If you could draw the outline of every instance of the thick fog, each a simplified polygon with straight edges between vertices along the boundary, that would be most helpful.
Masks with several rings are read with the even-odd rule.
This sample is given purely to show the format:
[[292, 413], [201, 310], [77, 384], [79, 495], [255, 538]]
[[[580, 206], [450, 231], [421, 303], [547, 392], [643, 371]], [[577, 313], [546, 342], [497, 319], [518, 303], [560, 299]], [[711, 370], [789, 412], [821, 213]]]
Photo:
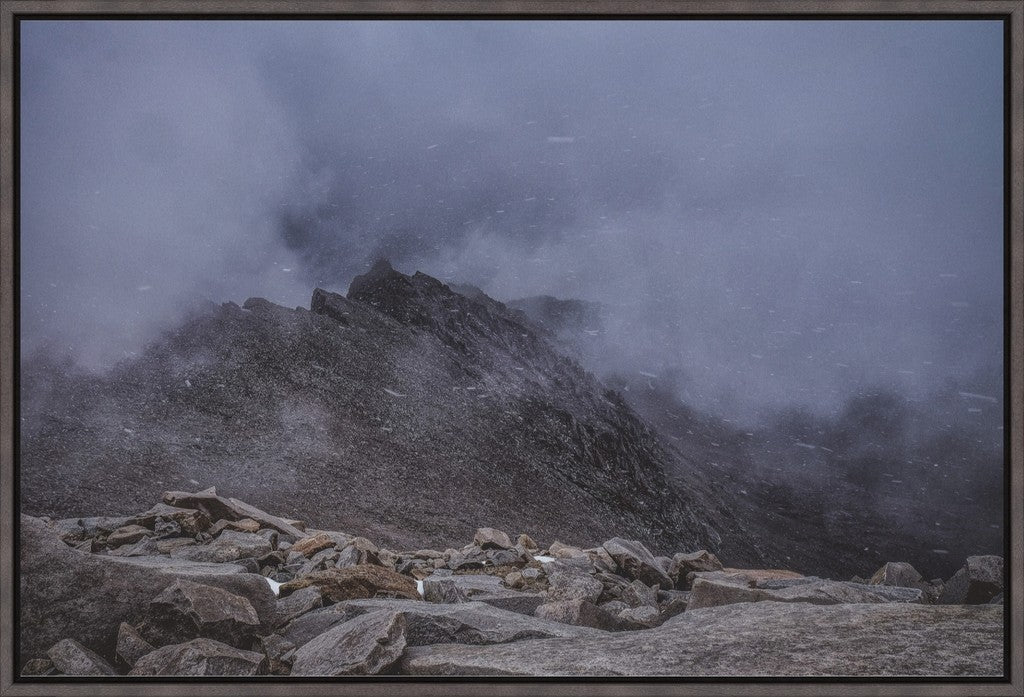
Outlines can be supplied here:
[[605, 306], [603, 370], [673, 375], [688, 403], [742, 420], [770, 405], [836, 411], [851, 395], [880, 385], [918, 399], [940, 391], [983, 396], [963, 398], [964, 418], [996, 417], [1002, 370], [1003, 26], [997, 21], [289, 22], [27, 22], [21, 24], [21, 298], [23, 350], [49, 346], [97, 369], [136, 351], [200, 300], [226, 301], [261, 295], [281, 304], [306, 306], [315, 284], [339, 291], [381, 255], [405, 273], [420, 270], [450, 282], [473, 283], [501, 301], [542, 294], [598, 301]]

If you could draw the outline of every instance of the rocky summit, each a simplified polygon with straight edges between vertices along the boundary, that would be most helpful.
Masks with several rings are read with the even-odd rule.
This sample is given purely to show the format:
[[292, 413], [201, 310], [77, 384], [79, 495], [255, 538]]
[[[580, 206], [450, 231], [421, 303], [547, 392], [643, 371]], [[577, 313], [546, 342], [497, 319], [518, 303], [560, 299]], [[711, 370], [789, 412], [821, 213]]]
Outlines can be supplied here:
[[357, 530], [318, 529], [305, 520], [268, 512], [211, 488], [199, 492], [167, 491], [156, 505], [136, 514], [57, 519], [20, 516], [20, 637], [18, 666], [23, 676], [39, 679], [63, 676], [258, 676], [457, 675], [516, 676], [990, 677], [1003, 675], [1002, 558], [971, 556], [949, 581], [927, 582], [906, 562], [893, 562], [866, 572], [868, 582], [830, 580], [787, 569], [735, 568], [707, 550], [681, 549], [669, 556], [657, 556], [641, 542], [619, 536], [585, 547], [489, 527], [478, 528], [465, 546], [433, 549], [390, 546]]
[[784, 562], [784, 544], [752, 535], [757, 521], [736, 511], [741, 494], [719, 485], [710, 471], [681, 462], [622, 398], [557, 349], [548, 332], [517, 311], [480, 293], [471, 298], [424, 274], [404, 275], [383, 261], [353, 280], [346, 296], [316, 288], [308, 308], [285, 308], [257, 298], [207, 308], [107, 374], [81, 374], [31, 359], [22, 366], [21, 510], [32, 515], [71, 516], [94, 510], [137, 510], [165, 490], [214, 485], [253, 503], [406, 547], [437, 545], [471, 536], [479, 525], [491, 525], [576, 544], [619, 534], [644, 541], [655, 552], [709, 547], [752, 565]]

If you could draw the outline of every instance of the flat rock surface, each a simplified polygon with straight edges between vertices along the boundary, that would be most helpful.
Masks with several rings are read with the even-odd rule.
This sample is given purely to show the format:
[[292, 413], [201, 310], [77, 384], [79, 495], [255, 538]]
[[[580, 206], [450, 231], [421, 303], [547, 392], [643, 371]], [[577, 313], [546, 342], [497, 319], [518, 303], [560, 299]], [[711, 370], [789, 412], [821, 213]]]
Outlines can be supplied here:
[[1003, 617], [1001, 606], [931, 606], [889, 603], [822, 606], [798, 603], [756, 603], [687, 611], [653, 630], [573, 638], [540, 639], [490, 647], [449, 645], [408, 648], [401, 662], [402, 671], [417, 675], [513, 675], [536, 676], [570, 675], [675, 676], [999, 676], [1003, 669]]

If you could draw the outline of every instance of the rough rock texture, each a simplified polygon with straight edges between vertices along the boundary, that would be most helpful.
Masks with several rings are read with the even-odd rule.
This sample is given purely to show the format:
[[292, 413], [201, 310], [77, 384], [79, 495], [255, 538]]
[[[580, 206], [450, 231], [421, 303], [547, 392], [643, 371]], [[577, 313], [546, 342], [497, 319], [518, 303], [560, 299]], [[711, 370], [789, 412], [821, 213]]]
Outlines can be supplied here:
[[536, 617], [554, 622], [609, 631], [617, 631], [642, 628], [630, 619], [623, 619], [590, 601], [582, 599], [555, 601], [539, 606], [535, 612]]
[[262, 674], [267, 659], [260, 653], [238, 649], [208, 638], [197, 638], [185, 643], [165, 646], [150, 653], [138, 660], [128, 675], [135, 676], [251, 676]]
[[799, 603], [756, 603], [688, 611], [651, 630], [590, 637], [533, 640], [488, 647], [451, 645], [408, 648], [401, 662], [401, 671], [416, 675], [504, 675], [743, 676], [772, 677], [822, 676], [998, 676], [1002, 674], [1003, 614], [998, 606], [934, 606], [903, 604], [864, 604], [821, 606]]
[[406, 640], [408, 646], [449, 643], [470, 644], [497, 644], [536, 638], [597, 635], [595, 631], [582, 627], [574, 627], [499, 609], [485, 603], [472, 601], [455, 605], [439, 605], [408, 601], [353, 600], [337, 607], [335, 611], [350, 617], [379, 610], [388, 610], [401, 613], [405, 618], [407, 626]]
[[54, 667], [62, 674], [74, 676], [94, 676], [117, 675], [115, 669], [101, 657], [78, 642], [71, 639], [63, 639], [50, 648], [47, 654]]
[[[70, 548], [58, 538], [56, 531], [41, 520], [21, 515], [20, 578], [21, 660], [43, 657], [48, 648], [61, 639], [72, 638], [109, 660], [113, 660], [118, 628], [122, 621], [132, 622], [145, 613], [152, 598], [180, 578], [173, 564], [162, 566], [143, 566], [134, 562], [144, 557], [125, 558], [90, 555]], [[272, 621], [275, 597], [262, 577], [242, 573], [212, 574], [200, 572], [187, 575], [189, 580], [214, 586], [247, 598], [264, 621]]]
[[502, 531], [487, 527], [477, 529], [472, 542], [477, 545], [482, 549], [510, 549], [515, 546], [508, 535]]
[[960, 603], [973, 604], [986, 603], [1003, 591], [1004, 561], [1002, 557], [991, 555], [968, 557], [963, 567], [945, 584], [938, 602], [943, 604]]
[[904, 593], [891, 594], [892, 588], [883, 589], [861, 584], [823, 580], [799, 583], [776, 589], [754, 588], [740, 582], [699, 578], [694, 581], [688, 603], [688, 610], [738, 603], [766, 601], [807, 603], [827, 605], [849, 603], [920, 602], [922, 593], [919, 589], [898, 589]]
[[254, 533], [225, 530], [214, 540], [208, 544], [182, 547], [171, 552], [171, 557], [196, 561], [217, 563], [234, 561], [245, 558], [260, 557], [270, 552], [272, 548], [269, 542], [261, 536]]
[[322, 606], [323, 602], [323, 596], [320, 589], [314, 586], [310, 586], [293, 592], [289, 595], [278, 599], [276, 605], [275, 626], [283, 625], [300, 615]]
[[408, 598], [418, 600], [420, 596], [414, 580], [384, 568], [372, 565], [359, 565], [354, 567], [318, 571], [281, 585], [280, 592], [282, 597], [302, 588], [313, 586], [319, 588], [324, 597], [334, 602], [358, 598], [371, 598], [379, 596]]
[[250, 602], [245, 598], [216, 587], [179, 579], [166, 588], [151, 601], [149, 610], [142, 632], [148, 639], [161, 645], [186, 641], [192, 638], [207, 637], [235, 646], [249, 645], [261, 628], [260, 618]]
[[380, 673], [397, 661], [406, 645], [405, 632], [407, 627], [401, 614], [383, 610], [368, 613], [334, 626], [297, 649], [293, 658], [291, 674], [298, 676], [370, 675]]
[[620, 573], [628, 578], [642, 581], [650, 586], [658, 585], [663, 589], [669, 589], [674, 587], [673, 581], [660, 567], [651, 552], [641, 543], [616, 537], [605, 542], [602, 546], [618, 566]]
[[137, 629], [128, 623], [122, 622], [119, 627], [115, 652], [117, 659], [129, 667], [134, 666], [138, 659], [154, 650], [153, 646], [141, 636]]

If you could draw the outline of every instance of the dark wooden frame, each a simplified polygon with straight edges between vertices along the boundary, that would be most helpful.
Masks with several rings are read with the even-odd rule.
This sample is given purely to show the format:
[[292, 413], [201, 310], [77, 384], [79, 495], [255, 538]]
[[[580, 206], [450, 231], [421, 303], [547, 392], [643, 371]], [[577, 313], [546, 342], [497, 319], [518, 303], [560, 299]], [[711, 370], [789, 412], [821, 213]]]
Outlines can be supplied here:
[[[0, 677], [0, 695], [171, 695], [218, 696], [259, 694], [276, 695], [473, 695], [485, 692], [496, 697], [515, 694], [544, 695], [758, 695], [1024, 695], [1024, 457], [1024, 372], [1024, 218], [1022, 202], [1024, 183], [1024, 0], [376, 0], [0, 0], [0, 305]], [[919, 682], [854, 680], [828, 682], [772, 680], [742, 682], [702, 681], [515, 681], [499, 679], [469, 682], [416, 679], [383, 682], [307, 681], [141, 682], [80, 680], [56, 683], [15, 682], [13, 652], [14, 621], [15, 517], [18, 507], [15, 457], [15, 411], [17, 364], [15, 261], [17, 242], [14, 230], [16, 185], [14, 127], [14, 47], [16, 18], [48, 14], [105, 15], [280, 15], [411, 14], [424, 15], [592, 15], [783, 16], [936, 16], [990, 15], [1004, 17], [1008, 31], [1007, 120], [1006, 207], [1007, 351], [1009, 441], [1007, 482], [1010, 590], [1008, 594], [1009, 682], [968, 683], [951, 681]]]

